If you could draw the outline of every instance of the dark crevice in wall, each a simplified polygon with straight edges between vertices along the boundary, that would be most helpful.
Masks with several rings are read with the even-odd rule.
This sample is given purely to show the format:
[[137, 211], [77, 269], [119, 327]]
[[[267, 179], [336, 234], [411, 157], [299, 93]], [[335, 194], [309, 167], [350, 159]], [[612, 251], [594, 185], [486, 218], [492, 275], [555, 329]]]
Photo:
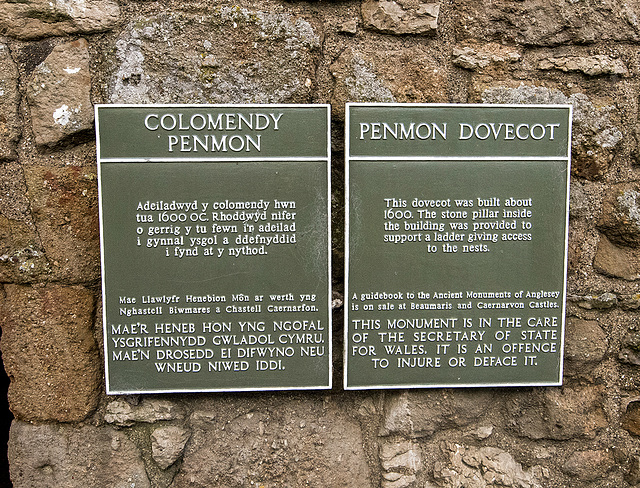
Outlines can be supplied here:
[[9, 473], [9, 467], [7, 455], [7, 445], [9, 437], [9, 431], [13, 416], [9, 409], [7, 394], [9, 385], [9, 379], [3, 367], [2, 356], [0, 351], [0, 488], [13, 488]]

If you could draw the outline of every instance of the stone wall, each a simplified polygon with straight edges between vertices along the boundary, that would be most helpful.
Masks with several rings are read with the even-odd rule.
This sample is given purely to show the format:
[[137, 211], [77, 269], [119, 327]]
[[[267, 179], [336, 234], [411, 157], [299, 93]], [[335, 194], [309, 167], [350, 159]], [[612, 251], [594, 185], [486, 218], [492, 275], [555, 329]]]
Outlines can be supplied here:
[[[403, 0], [300, 1], [296, 0], [206, 0], [0, 0], [0, 313], [4, 367], [11, 379], [9, 402], [15, 417], [8, 442], [11, 476], [15, 487], [358, 487], [640, 487], [640, 171], [636, 165], [639, 149], [640, 0], [443, 0], [438, 3]], [[340, 385], [343, 257], [342, 213], [344, 103], [349, 101], [551, 103], [571, 103], [574, 109], [567, 314], [564, 387], [528, 388], [345, 392], [338, 386], [326, 392], [105, 396], [103, 383], [98, 210], [92, 103], [258, 103], [265, 102], [333, 104], [334, 316], [335, 385]]]

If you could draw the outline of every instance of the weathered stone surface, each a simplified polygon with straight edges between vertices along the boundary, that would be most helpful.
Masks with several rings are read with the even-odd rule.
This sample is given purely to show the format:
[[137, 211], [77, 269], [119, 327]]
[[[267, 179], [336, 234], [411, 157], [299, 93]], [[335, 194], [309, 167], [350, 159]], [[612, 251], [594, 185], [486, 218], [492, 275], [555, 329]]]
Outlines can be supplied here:
[[629, 458], [629, 469], [625, 475], [625, 479], [630, 485], [634, 486], [640, 483], [640, 456], [634, 455]]
[[617, 357], [624, 363], [640, 366], [640, 333], [636, 332], [631, 332], [626, 334], [622, 341], [621, 349]]
[[617, 110], [615, 106], [611, 105], [594, 104], [586, 95], [579, 93], [573, 94], [568, 97], [558, 90], [521, 84], [518, 88], [498, 87], [485, 90], [482, 95], [482, 100], [486, 103], [510, 103], [569, 104], [573, 105], [572, 148], [572, 172], [579, 176], [590, 179], [597, 179], [602, 177], [606, 172], [614, 155], [614, 150], [624, 136], [619, 126], [620, 122], [615, 120]]
[[625, 77], [629, 76], [629, 72], [626, 66], [622, 60], [605, 55], [595, 55], [593, 56], [576, 56], [550, 57], [542, 60], [539, 64], [539, 68], [544, 70], [557, 69], [566, 72], [580, 72], [590, 76], [613, 75], [617, 75]]
[[117, 41], [114, 62], [116, 66], [108, 85], [108, 97], [111, 102], [132, 103], [164, 102], [197, 103], [259, 103], [308, 102], [315, 72], [315, 53], [320, 45], [320, 38], [310, 23], [287, 13], [250, 10], [244, 8], [223, 6], [214, 8], [207, 14], [172, 16], [162, 14], [154, 17], [134, 19], [128, 24]]
[[331, 100], [333, 117], [341, 121], [344, 117], [344, 105], [348, 102], [426, 102], [435, 103], [448, 101], [446, 89], [447, 73], [436, 53], [425, 53], [422, 49], [404, 49], [394, 45], [389, 47], [383, 54], [374, 51], [368, 52], [346, 49], [330, 67], [331, 73], [334, 79], [334, 87]]
[[619, 247], [615, 245], [604, 236], [601, 236], [593, 263], [594, 269], [600, 273], [629, 281], [634, 281], [640, 279], [640, 250], [626, 247]]
[[6, 161], [0, 165], [0, 282], [27, 283], [48, 274], [49, 270], [49, 264], [42, 248], [39, 237], [30, 212], [30, 204], [28, 199], [23, 170], [19, 163], [15, 161]]
[[[24, 172], [32, 214], [49, 266], [50, 277], [69, 283], [84, 283], [98, 280], [100, 276], [99, 223], [96, 167], [70, 166], [62, 167], [34, 166], [24, 167]], [[87, 157], [94, 149], [90, 147], [84, 153]]]
[[599, 362], [603, 359], [608, 347], [608, 341], [606, 336], [596, 321], [588, 321], [575, 318], [571, 318], [567, 321], [565, 333], [565, 347], [564, 356], [567, 361], [566, 365], [568, 370], [573, 373], [579, 373], [589, 366]]
[[11, 379], [8, 395], [11, 410], [17, 418], [24, 420], [69, 422], [83, 420], [95, 409], [99, 397], [102, 379], [100, 360], [92, 331], [93, 294], [84, 288], [51, 285], [37, 288], [14, 285], [5, 285], [6, 295], [2, 303], [2, 338], [0, 343], [6, 371]]
[[153, 431], [151, 435], [152, 451], [152, 455], [155, 462], [159, 465], [161, 469], [166, 469], [182, 456], [185, 445], [191, 434], [189, 430], [178, 426], [159, 427]]
[[537, 390], [521, 394], [508, 404], [508, 411], [514, 423], [515, 431], [520, 435], [533, 439], [551, 439], [562, 440], [576, 438], [593, 438], [599, 430], [607, 425], [607, 420], [603, 409], [602, 400], [603, 387], [599, 386], [578, 386], [574, 387], [550, 388], [543, 390]]
[[82, 132], [92, 129], [94, 114], [90, 96], [91, 87], [90, 60], [87, 41], [83, 39], [57, 45], [45, 60], [35, 68], [28, 86], [27, 94], [36, 144], [43, 146], [53, 146], [64, 139]]
[[[48, 274], [50, 269], [49, 263], [44, 253], [40, 247], [40, 241], [33, 226], [24, 222], [11, 220], [0, 214], [0, 281], [18, 283], [22, 284], [31, 282]], [[2, 172], [0, 167], [0, 180], [2, 176]], [[0, 188], [4, 185], [0, 182]]]
[[565, 473], [582, 480], [591, 481], [605, 476], [607, 472], [611, 470], [615, 464], [613, 454], [608, 450], [588, 450], [584, 451], [579, 451], [572, 453], [563, 466], [562, 469]]
[[360, 426], [354, 420], [323, 403], [321, 397], [287, 398], [281, 396], [266, 400], [258, 399], [246, 402], [241, 407], [235, 402], [203, 400], [194, 411], [190, 422], [193, 433], [183, 456], [182, 466], [173, 483], [172, 488], [224, 488], [232, 486], [263, 486], [267, 488], [290, 486], [317, 486], [359, 488], [372, 485], [366, 460]]
[[542, 46], [553, 46], [561, 44], [582, 44], [608, 40], [636, 42], [640, 39], [640, 23], [638, 19], [638, 4], [633, 2], [621, 4], [615, 0], [606, 0], [595, 2], [578, 2], [571, 0], [562, 0], [551, 2], [542, 2], [531, 0], [515, 2], [508, 0], [500, 0], [489, 2], [480, 2], [473, 0], [456, 0], [455, 21], [460, 36], [488, 40], [503, 40], [527, 45]]
[[448, 463], [437, 462], [434, 467], [434, 477], [437, 481], [439, 486], [445, 488], [469, 487], [478, 488], [501, 486], [517, 488], [541, 488], [542, 469], [537, 466], [526, 471], [507, 451], [492, 447], [484, 447], [480, 448], [460, 445], [453, 443], [446, 443], [442, 449], [448, 458]]
[[365, 0], [362, 4], [362, 15], [365, 27], [382, 32], [394, 34], [435, 34], [437, 30], [440, 5], [436, 3], [423, 3], [418, 0]]
[[604, 198], [603, 205], [602, 216], [598, 227], [605, 234], [609, 240], [615, 244], [637, 248], [640, 247], [640, 188], [635, 184], [621, 184], [610, 187]]
[[392, 441], [387, 441], [381, 445], [380, 452], [380, 457], [382, 469], [384, 470], [382, 484], [382, 488], [401, 488], [409, 486], [416, 480], [416, 474], [421, 470], [422, 466], [421, 452], [418, 445], [410, 441], [403, 440], [398, 442]]
[[60, 36], [78, 34], [85, 34], [110, 30], [115, 26], [120, 14], [118, 3], [114, 0], [22, 0], [20, 1], [4, 1], [0, 10], [0, 34], [21, 39], [34, 39], [51, 36]]
[[16, 145], [20, 135], [20, 122], [18, 112], [18, 105], [20, 98], [18, 87], [18, 70], [16, 65], [12, 58], [8, 45], [0, 40], [0, 161], [12, 159], [16, 159]]
[[152, 398], [148, 398], [135, 405], [123, 400], [116, 400], [109, 403], [106, 408], [105, 419], [106, 422], [122, 426], [130, 426], [137, 422], [154, 423], [158, 421], [164, 421], [182, 419], [184, 418], [184, 412], [180, 407], [171, 401]]
[[385, 401], [383, 425], [380, 430], [380, 435], [402, 434], [414, 437], [430, 436], [441, 429], [462, 427], [476, 421], [485, 413], [494, 400], [491, 390], [442, 390], [407, 392], [386, 395]]
[[338, 60], [331, 65], [332, 74], [336, 82], [332, 102], [332, 108], [343, 115], [345, 101], [362, 102], [370, 101], [383, 102], [392, 102], [396, 101], [391, 91], [377, 75], [371, 62], [366, 60], [360, 53], [349, 51], [342, 54]]
[[612, 293], [604, 293], [598, 296], [588, 295], [572, 297], [572, 300], [576, 302], [579, 307], [589, 310], [605, 310], [615, 308], [619, 302], [617, 295]]
[[487, 43], [478, 45], [462, 45], [454, 47], [452, 54], [452, 61], [454, 65], [467, 69], [480, 72], [493, 65], [504, 65], [520, 61], [521, 57], [520, 53], [515, 49], [495, 43]]
[[53, 488], [57, 487], [74, 488], [98, 487], [105, 488], [122, 488], [126, 487], [147, 488], [151, 486], [138, 450], [125, 434], [110, 427], [101, 427], [45, 424], [34, 425], [19, 421], [13, 421], [8, 449], [11, 477], [14, 488]]
[[640, 436], [640, 400], [635, 399], [629, 402], [626, 407], [625, 411], [622, 418], [622, 428], [626, 430], [630, 433], [636, 436]]

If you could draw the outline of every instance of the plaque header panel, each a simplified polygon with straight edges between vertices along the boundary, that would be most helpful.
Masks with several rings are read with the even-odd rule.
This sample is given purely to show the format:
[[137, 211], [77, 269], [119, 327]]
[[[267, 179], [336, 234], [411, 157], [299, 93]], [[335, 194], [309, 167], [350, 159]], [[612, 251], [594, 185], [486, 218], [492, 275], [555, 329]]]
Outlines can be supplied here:
[[347, 105], [346, 150], [347, 180], [345, 320], [345, 389], [478, 386], [561, 385], [564, 328], [571, 106], [351, 104]]
[[127, 106], [99, 105], [96, 109], [100, 203], [106, 383], [108, 394], [303, 389], [331, 388], [330, 237], [329, 107], [325, 105], [274, 105], [210, 106], [161, 105]]

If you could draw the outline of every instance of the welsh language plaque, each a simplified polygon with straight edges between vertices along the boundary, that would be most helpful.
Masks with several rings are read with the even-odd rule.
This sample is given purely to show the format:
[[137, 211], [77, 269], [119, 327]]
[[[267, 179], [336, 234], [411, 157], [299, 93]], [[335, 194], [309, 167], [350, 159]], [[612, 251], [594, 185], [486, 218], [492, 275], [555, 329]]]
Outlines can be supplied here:
[[148, 105], [132, 106], [100, 105], [96, 107], [102, 261], [103, 310], [107, 394], [297, 389], [331, 388], [330, 241], [330, 180], [329, 107], [325, 105]]
[[478, 386], [536, 386], [561, 384], [565, 301], [571, 113], [570, 106], [348, 104], [346, 121], [347, 211], [345, 314], [345, 389]]

